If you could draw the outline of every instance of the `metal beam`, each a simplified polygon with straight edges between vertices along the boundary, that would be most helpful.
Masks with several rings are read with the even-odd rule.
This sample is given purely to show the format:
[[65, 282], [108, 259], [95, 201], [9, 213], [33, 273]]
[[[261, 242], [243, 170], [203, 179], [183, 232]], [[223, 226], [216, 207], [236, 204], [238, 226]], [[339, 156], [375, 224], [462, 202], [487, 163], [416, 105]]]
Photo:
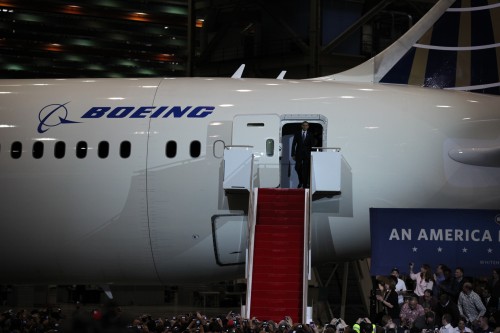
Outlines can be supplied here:
[[186, 75], [188, 77], [193, 77], [193, 72], [195, 55], [196, 35], [196, 23], [195, 0], [188, 0], [188, 14], [187, 18], [188, 22], [187, 25], [187, 52]]
[[347, 283], [349, 271], [349, 262], [345, 262], [344, 265], [343, 277], [342, 286], [341, 305], [340, 318], [345, 318], [346, 305], [347, 293]]
[[321, 32], [321, 0], [310, 0], [310, 9], [309, 32], [309, 77], [316, 77], [320, 75], [319, 67], [319, 59], [321, 43], [320, 44]]

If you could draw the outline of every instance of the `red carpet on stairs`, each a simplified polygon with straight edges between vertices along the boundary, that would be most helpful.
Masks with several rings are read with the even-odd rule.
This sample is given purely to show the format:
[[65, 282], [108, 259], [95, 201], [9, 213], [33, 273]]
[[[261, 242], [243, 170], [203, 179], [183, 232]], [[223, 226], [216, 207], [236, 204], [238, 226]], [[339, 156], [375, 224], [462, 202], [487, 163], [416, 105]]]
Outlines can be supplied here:
[[258, 189], [257, 215], [255, 235], [251, 299], [250, 312], [252, 317], [256, 317], [260, 320], [273, 320], [278, 322], [286, 316], [290, 316], [294, 322], [302, 322], [304, 229], [304, 200], [305, 192], [301, 189]]

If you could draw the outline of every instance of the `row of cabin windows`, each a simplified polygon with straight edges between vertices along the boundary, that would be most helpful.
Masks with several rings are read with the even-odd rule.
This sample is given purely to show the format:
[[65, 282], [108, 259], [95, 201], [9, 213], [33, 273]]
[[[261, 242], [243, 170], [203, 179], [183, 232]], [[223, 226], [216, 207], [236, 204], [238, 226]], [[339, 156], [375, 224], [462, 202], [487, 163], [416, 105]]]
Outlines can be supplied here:
[[[37, 141], [33, 143], [32, 152], [33, 158], [38, 159], [42, 158], [44, 155], [45, 146], [43, 141]], [[99, 158], [104, 159], [109, 156], [110, 149], [110, 145], [108, 141], [102, 141], [98, 143], [97, 154]], [[132, 144], [128, 141], [122, 141], [120, 144], [119, 151], [120, 157], [125, 159], [130, 157], [132, 149]], [[54, 146], [54, 154], [55, 158], [60, 159], [64, 158], [66, 154], [66, 143], [62, 141], [57, 141]], [[165, 155], [169, 158], [174, 158], [177, 154], [177, 141], [168, 141], [165, 146]], [[86, 157], [88, 152], [88, 144], [84, 141], [79, 141], [76, 146], [76, 157], [82, 159]], [[11, 149], [10, 154], [13, 159], [19, 159], [22, 155], [22, 144], [20, 141], [16, 141], [11, 144]], [[201, 152], [201, 143], [198, 141], [192, 141], [190, 145], [190, 156], [196, 158], [200, 156]]]

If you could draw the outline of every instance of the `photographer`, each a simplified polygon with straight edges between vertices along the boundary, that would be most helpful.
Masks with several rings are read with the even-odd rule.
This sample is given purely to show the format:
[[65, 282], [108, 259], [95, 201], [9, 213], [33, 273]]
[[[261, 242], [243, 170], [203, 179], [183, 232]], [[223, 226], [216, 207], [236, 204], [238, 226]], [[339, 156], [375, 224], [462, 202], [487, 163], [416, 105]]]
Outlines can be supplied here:
[[313, 330], [307, 325], [299, 323], [294, 325], [291, 330], [296, 332], [297, 333], [313, 333]]
[[353, 330], [358, 333], [376, 333], [376, 325], [371, 323], [369, 319], [365, 317], [366, 318], [359, 318], [353, 326]]
[[278, 333], [285, 333], [289, 332], [292, 326], [293, 326], [293, 322], [290, 316], [285, 316], [285, 318], [278, 323], [278, 329], [277, 327]]
[[260, 324], [260, 328], [259, 332], [262, 333], [274, 333], [275, 329], [276, 329], [275, 324], [273, 321], [263, 321], [261, 325]]
[[208, 322], [208, 332], [222, 332], [223, 330], [223, 323], [220, 317], [216, 317], [218, 318], [214, 318]]
[[199, 317], [193, 317], [187, 328], [187, 330], [193, 333], [203, 333], [205, 332], [204, 327], [202, 324], [201, 316]]
[[343, 319], [339, 318], [339, 319], [334, 318], [330, 323], [331, 324], [327, 324], [324, 329], [324, 332], [326, 332], [328, 328], [331, 329], [333, 329], [333, 333], [347, 333], [348, 326]]

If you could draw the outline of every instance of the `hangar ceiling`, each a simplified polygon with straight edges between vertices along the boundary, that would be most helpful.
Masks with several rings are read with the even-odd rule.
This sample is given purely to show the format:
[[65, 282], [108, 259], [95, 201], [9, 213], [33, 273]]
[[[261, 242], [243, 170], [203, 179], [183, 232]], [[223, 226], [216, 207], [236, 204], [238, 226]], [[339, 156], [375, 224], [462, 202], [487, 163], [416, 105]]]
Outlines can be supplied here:
[[356, 65], [379, 51], [402, 34], [434, 4], [437, 0], [273, 0], [99, 0], [75, 1], [53, 0], [0, 0], [0, 74], [2, 78], [83, 77], [215, 76], [230, 75], [242, 62], [247, 64], [246, 76], [274, 77], [282, 70], [288, 70], [287, 78], [300, 78], [330, 74]]

